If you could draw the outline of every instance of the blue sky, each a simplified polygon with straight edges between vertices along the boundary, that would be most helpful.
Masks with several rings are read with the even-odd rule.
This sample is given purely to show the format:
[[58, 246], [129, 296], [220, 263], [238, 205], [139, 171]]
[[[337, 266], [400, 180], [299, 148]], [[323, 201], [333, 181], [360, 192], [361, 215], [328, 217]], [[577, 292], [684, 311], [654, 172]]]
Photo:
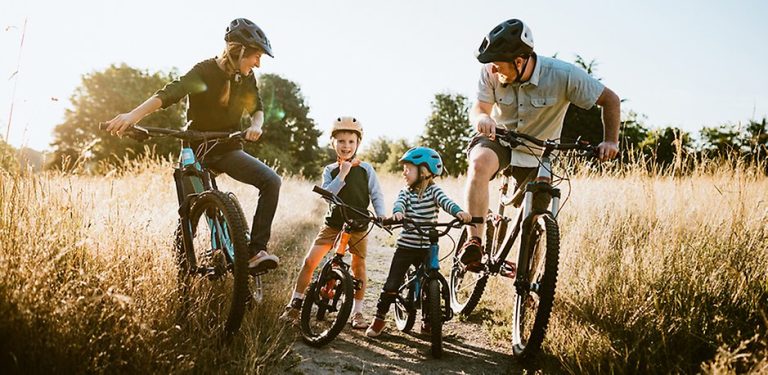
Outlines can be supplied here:
[[[200, 60], [218, 55], [223, 46], [223, 32], [231, 18], [246, 17], [260, 25], [271, 39], [276, 59], [263, 58], [260, 72], [276, 73], [299, 83], [319, 127], [325, 131], [333, 117], [350, 114], [362, 120], [369, 139], [383, 135], [413, 139], [421, 133], [430, 111], [430, 102], [436, 92], [461, 93], [473, 100], [480, 66], [472, 54], [486, 33], [503, 19], [521, 18], [532, 27], [537, 53], [573, 62], [576, 54], [597, 61], [597, 75], [626, 101], [622, 107], [647, 115], [648, 126], [675, 125], [694, 132], [702, 127], [768, 116], [768, 51], [765, 40], [768, 35], [768, 1], [533, 1], [336, 1], [124, 1], [71, 1], [5, 0], [0, 17], [0, 127], [4, 137], [12, 101], [14, 105], [10, 144], [48, 149], [53, 127], [63, 121], [64, 111], [83, 74], [121, 63], [152, 71], [176, 68], [183, 73]], [[25, 18], [28, 25], [19, 61], [19, 44]]]

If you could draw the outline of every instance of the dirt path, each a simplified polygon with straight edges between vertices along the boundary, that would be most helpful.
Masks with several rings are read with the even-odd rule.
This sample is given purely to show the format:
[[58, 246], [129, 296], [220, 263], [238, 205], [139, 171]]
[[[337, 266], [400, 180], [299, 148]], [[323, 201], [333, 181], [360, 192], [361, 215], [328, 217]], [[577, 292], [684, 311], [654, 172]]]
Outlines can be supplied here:
[[[306, 346], [299, 337], [294, 345], [288, 362], [292, 364], [288, 372], [300, 374], [365, 374], [384, 373], [409, 374], [415, 373], [424, 374], [494, 374], [520, 372], [511, 359], [509, 349], [495, 344], [491, 345], [487, 334], [479, 321], [460, 322], [455, 317], [443, 327], [444, 354], [442, 359], [432, 359], [429, 353], [430, 345], [428, 336], [420, 334], [418, 321], [411, 333], [407, 334], [398, 331], [394, 323], [392, 308], [389, 315], [385, 334], [376, 339], [367, 338], [362, 331], [354, 330], [349, 326], [331, 343], [325, 347], [318, 349]], [[369, 284], [366, 293], [365, 315], [370, 318], [375, 311], [375, 305], [383, 283], [386, 278], [393, 251], [390, 247], [376, 247], [370, 246], [367, 260]]]

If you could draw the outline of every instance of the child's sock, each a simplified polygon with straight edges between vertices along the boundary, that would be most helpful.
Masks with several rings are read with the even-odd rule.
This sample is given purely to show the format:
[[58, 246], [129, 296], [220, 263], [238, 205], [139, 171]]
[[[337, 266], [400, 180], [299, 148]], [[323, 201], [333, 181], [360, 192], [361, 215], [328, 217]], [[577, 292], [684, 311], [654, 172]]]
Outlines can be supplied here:
[[298, 304], [294, 304], [294, 301], [298, 300], [303, 301], [304, 297], [305, 299], [305, 294], [297, 292], [294, 291], [288, 305], [289, 306], [296, 308], [296, 305]]
[[354, 315], [358, 313], [362, 313], [364, 305], [364, 299], [354, 299], [353, 302], [352, 315]]

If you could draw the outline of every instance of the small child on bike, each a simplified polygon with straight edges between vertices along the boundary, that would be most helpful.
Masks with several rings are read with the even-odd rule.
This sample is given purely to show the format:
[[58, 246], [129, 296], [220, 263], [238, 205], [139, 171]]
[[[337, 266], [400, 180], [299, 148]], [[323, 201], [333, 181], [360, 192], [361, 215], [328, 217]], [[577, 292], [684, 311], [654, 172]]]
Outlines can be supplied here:
[[[371, 165], [356, 158], [356, 154], [363, 135], [363, 129], [359, 120], [353, 117], [339, 117], [333, 123], [331, 131], [331, 139], [338, 161], [325, 167], [322, 178], [322, 188], [336, 194], [347, 204], [363, 212], [367, 211], [369, 204], [372, 203], [377, 216], [382, 217], [386, 215], [384, 199], [376, 173]], [[313, 273], [323, 258], [332, 248], [342, 230], [344, 222], [340, 207], [328, 212], [322, 227], [303, 261], [291, 299], [280, 319], [285, 322], [296, 322], [305, 296], [304, 292], [309, 284]], [[349, 243], [349, 250], [352, 255], [351, 268], [354, 277], [362, 286], [355, 292], [352, 311], [351, 325], [355, 329], [364, 329], [369, 326], [362, 312], [367, 280], [365, 262], [367, 250], [367, 240], [368, 224], [363, 227], [353, 229]]]
[[[438, 207], [465, 222], [470, 222], [472, 218], [470, 214], [464, 211], [445, 194], [434, 182], [435, 177], [442, 175], [443, 171], [443, 164], [439, 153], [428, 147], [416, 147], [409, 150], [401, 157], [400, 162], [403, 166], [402, 174], [407, 185], [399, 193], [393, 208], [393, 219], [399, 221], [405, 218], [424, 223], [436, 223], [438, 216]], [[397, 241], [397, 248], [392, 260], [388, 276], [379, 298], [376, 315], [366, 332], [367, 337], [377, 337], [382, 333], [386, 325], [385, 318], [392, 303], [396, 301], [396, 296], [408, 269], [412, 265], [419, 267], [426, 257], [430, 246], [429, 238], [420, 234], [416, 229], [409, 229], [405, 228], [400, 234]], [[423, 321], [421, 328], [423, 333], [429, 332], [429, 326]]]

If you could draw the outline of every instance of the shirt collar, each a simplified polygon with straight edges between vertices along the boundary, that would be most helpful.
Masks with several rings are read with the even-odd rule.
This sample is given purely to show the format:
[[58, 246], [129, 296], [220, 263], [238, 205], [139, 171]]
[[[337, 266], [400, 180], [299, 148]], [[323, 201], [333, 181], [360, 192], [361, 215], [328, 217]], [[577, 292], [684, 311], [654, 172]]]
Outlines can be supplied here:
[[529, 83], [533, 85], [538, 86], [541, 70], [541, 60], [539, 56], [535, 55], [533, 56], [536, 56], [534, 60], [535, 64], [535, 66], [531, 76], [527, 83]]

